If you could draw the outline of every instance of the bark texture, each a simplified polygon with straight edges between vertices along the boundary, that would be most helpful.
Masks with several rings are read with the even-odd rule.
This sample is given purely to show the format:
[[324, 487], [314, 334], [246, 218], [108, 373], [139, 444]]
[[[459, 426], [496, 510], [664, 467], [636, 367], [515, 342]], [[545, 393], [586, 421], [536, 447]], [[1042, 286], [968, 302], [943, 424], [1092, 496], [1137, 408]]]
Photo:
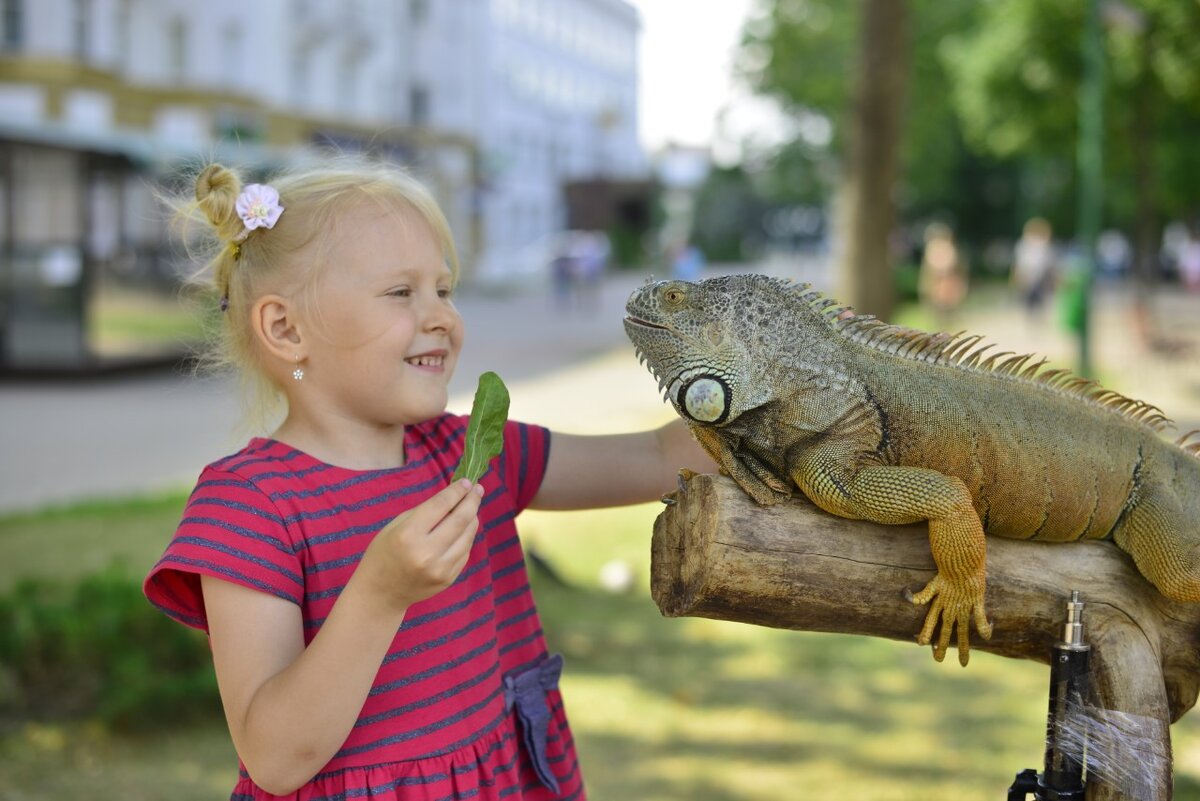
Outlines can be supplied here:
[[[727, 477], [697, 474], [684, 483], [655, 523], [652, 550], [652, 595], [664, 615], [706, 617], [786, 629], [862, 634], [912, 642], [927, 612], [904, 598], [904, 589], [919, 591], [935, 574], [925, 525], [885, 526], [828, 515], [802, 497], [771, 507], [759, 507]], [[1067, 544], [1027, 542], [988, 537], [986, 608], [995, 630], [989, 642], [973, 636], [971, 647], [1005, 656], [1049, 663], [1053, 644], [1062, 637], [1066, 601], [1074, 588], [1085, 602], [1084, 637], [1091, 646], [1092, 683], [1103, 709], [1140, 720], [1141, 730], [1159, 738], [1152, 751], [1135, 760], [1150, 777], [1138, 783], [1136, 792], [1096, 782], [1089, 783], [1088, 799], [1155, 801], [1171, 798], [1170, 725], [1195, 704], [1200, 686], [1200, 605], [1167, 600], [1142, 578], [1127, 556], [1109, 543], [1092, 541]]]

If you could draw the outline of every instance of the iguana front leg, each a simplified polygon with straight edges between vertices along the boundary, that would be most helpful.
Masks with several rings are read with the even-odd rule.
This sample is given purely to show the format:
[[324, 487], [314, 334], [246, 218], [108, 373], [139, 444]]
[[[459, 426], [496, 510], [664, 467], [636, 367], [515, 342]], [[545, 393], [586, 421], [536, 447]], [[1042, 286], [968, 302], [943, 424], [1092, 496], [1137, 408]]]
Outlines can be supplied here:
[[723, 473], [729, 476], [754, 500], [761, 505], [771, 505], [790, 498], [792, 493], [787, 484], [772, 474], [769, 469], [752, 455], [734, 452], [712, 427], [690, 426], [690, 430], [697, 441], [720, 466]]
[[982, 638], [989, 639], [993, 628], [985, 616], [984, 599], [986, 584], [984, 531], [963, 481], [930, 469], [911, 467], [866, 466], [847, 468], [847, 454], [827, 450], [800, 460], [793, 472], [794, 481], [816, 505], [836, 515], [886, 524], [905, 524], [928, 519], [931, 551], [939, 573], [911, 600], [918, 605], [932, 602], [917, 640], [922, 646], [930, 643], [939, 620], [942, 626], [934, 650], [935, 660], [943, 661], [955, 626], [960, 663], [965, 666], [969, 659], [969, 626], [972, 618]]

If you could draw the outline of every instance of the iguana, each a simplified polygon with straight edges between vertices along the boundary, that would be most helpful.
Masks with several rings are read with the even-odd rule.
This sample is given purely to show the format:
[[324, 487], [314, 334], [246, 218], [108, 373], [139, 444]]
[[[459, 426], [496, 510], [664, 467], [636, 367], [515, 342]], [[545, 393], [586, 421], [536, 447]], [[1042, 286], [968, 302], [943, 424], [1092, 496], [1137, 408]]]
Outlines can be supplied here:
[[941, 622], [933, 657], [942, 661], [956, 627], [960, 663], [967, 665], [970, 620], [985, 640], [992, 634], [985, 612], [985, 534], [1055, 542], [1108, 538], [1132, 557], [1139, 571], [1166, 597], [1200, 602], [1200, 444], [1189, 433], [1172, 445], [1157, 434], [1171, 424], [1156, 407], [1131, 399], [1025, 355], [995, 353], [975, 335], [921, 332], [857, 314], [806, 285], [762, 275], [734, 275], [703, 280], [648, 283], [630, 295], [624, 326], [639, 355], [700, 444], [755, 501], [766, 506], [789, 497], [796, 487], [819, 507], [839, 516], [893, 525], [927, 520], [937, 574], [911, 601], [930, 605], [917, 641], [928, 646]]

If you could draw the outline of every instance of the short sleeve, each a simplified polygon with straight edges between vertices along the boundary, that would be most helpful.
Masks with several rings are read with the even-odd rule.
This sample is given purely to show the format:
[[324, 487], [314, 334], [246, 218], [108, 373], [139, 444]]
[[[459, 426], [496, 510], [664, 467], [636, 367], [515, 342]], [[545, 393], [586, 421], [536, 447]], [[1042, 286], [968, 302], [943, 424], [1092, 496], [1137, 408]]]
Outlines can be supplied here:
[[506, 483], [514, 500], [517, 511], [525, 509], [537, 494], [545, 474], [550, 445], [550, 431], [542, 427], [509, 420], [504, 426], [504, 443], [500, 466]]
[[301, 605], [304, 591], [300, 550], [271, 499], [251, 481], [239, 475], [210, 467], [203, 472], [186, 505], [181, 522], [163, 556], [146, 578], [143, 589], [148, 599], [170, 617], [190, 626], [207, 631], [207, 623], [199, 576], [206, 575], [224, 579]]

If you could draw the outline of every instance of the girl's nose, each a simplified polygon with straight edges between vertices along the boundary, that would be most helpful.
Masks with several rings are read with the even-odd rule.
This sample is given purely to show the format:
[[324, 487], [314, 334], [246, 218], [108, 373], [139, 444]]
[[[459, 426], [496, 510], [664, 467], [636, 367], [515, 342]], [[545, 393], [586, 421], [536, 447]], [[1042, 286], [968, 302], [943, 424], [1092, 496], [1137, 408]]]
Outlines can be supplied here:
[[425, 305], [424, 324], [426, 329], [432, 331], [450, 331], [458, 321], [458, 314], [449, 300], [435, 295]]

